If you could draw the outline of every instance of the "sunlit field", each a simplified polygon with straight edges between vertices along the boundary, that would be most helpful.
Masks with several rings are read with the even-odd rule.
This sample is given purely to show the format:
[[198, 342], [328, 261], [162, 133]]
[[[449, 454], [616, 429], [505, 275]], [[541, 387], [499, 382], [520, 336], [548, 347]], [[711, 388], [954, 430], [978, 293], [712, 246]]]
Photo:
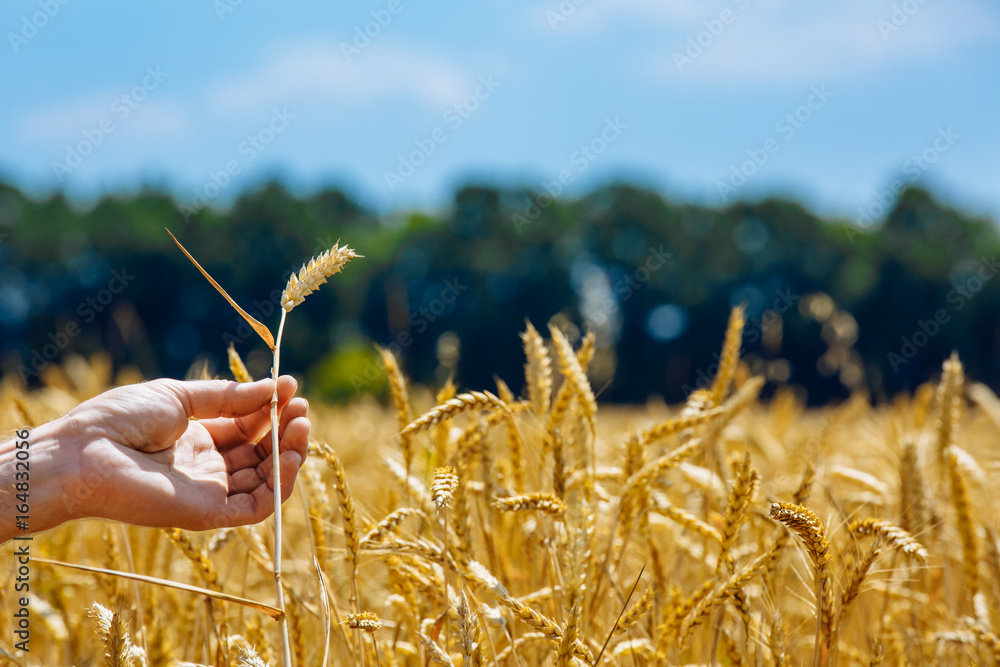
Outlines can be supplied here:
[[[526, 390], [516, 397], [502, 384], [489, 387], [410, 387], [389, 352], [382, 355], [391, 391], [387, 406], [368, 395], [346, 405], [311, 404], [311, 453], [283, 511], [285, 600], [295, 665], [704, 665], [995, 664], [1000, 657], [1000, 562], [995, 525], [1000, 502], [996, 461], [1000, 436], [1000, 402], [986, 386], [969, 381], [957, 356], [945, 361], [938, 380], [877, 406], [860, 390], [839, 406], [806, 410], [803, 396], [785, 385], [769, 390], [738, 358], [743, 318], [738, 308], [718, 337], [722, 353], [716, 380], [677, 407], [656, 402], [628, 407], [599, 404], [586, 376], [595, 346], [590, 335], [572, 343], [556, 328], [524, 332]], [[273, 518], [259, 525], [201, 533], [140, 528], [95, 519], [68, 524], [35, 538], [32, 565], [30, 665], [281, 665], [272, 568]], [[114, 374], [106, 356], [46, 367], [43, 388], [27, 393], [12, 376], [3, 379], [0, 420], [6, 431], [44, 422], [112, 386], [142, 380], [127, 368]], [[14, 568], [0, 571], [0, 628], [12, 628]], [[14, 660], [11, 632], [3, 632], [0, 648]], [[130, 577], [132, 573], [187, 585], [182, 588]]]

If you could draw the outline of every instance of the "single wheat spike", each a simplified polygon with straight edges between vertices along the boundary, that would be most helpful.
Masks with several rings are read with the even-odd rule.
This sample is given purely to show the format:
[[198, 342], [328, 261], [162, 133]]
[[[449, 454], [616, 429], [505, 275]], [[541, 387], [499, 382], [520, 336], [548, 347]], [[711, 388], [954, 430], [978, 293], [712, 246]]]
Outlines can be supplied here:
[[[446, 420], [435, 425], [431, 430], [431, 440], [434, 446], [435, 458], [435, 462], [439, 463], [445, 461], [448, 455], [449, 430], [449, 425], [447, 420]], [[456, 393], [456, 385], [450, 376], [438, 392], [435, 399], [438, 405], [442, 404], [455, 397]]]
[[751, 466], [749, 451], [744, 456], [735, 466], [735, 479], [729, 497], [721, 534], [721, 550], [717, 568], [720, 573], [723, 562], [732, 565], [732, 557], [730, 553], [738, 531], [747, 516], [747, 509], [752, 501], [760, 480], [760, 473]]
[[838, 630], [843, 617], [847, 609], [860, 593], [864, 582], [881, 551], [880, 540], [876, 539], [869, 549], [864, 558], [852, 564], [849, 577], [842, 587], [840, 607], [836, 617], [835, 626]]
[[351, 557], [353, 567], [357, 568], [360, 546], [360, 538], [353, 501], [342, 464], [333, 449], [324, 443], [316, 443], [318, 451], [330, 467], [334, 475], [334, 481], [338, 495], [344, 528], [345, 542]]
[[[832, 558], [832, 550], [823, 525], [811, 510], [803, 506], [785, 502], [776, 502], [771, 504], [769, 517], [782, 523], [798, 536], [803, 543], [814, 567], [817, 587], [817, 616], [819, 623], [819, 638], [823, 639], [826, 651], [828, 651], [833, 638], [834, 626], [834, 598], [829, 568], [829, 564]], [[818, 651], [823, 655], [823, 648], [817, 646]]]
[[565, 516], [566, 507], [561, 499], [551, 494], [545, 493], [532, 493], [497, 499], [495, 505], [501, 511], [517, 512], [537, 510], [555, 517], [560, 520]]
[[209, 588], [218, 591], [223, 590], [217, 572], [206, 551], [194, 546], [189, 536], [181, 530], [176, 528], [163, 529], [166, 535], [182, 552], [195, 567], [200, 576]]
[[443, 421], [464, 413], [476, 410], [493, 409], [510, 410], [497, 396], [489, 392], [482, 392], [474, 391], [459, 395], [434, 408], [402, 429], [401, 434], [415, 434]]
[[770, 627], [768, 640], [768, 644], [775, 667], [785, 667], [786, 663], [787, 644], [786, 643], [786, 632], [780, 612], [775, 611]]
[[966, 619], [968, 626], [978, 640], [989, 653], [994, 664], [1000, 664], [1000, 638], [995, 634], [978, 622], [974, 622], [970, 619]]
[[964, 371], [957, 354], [953, 352], [950, 358], [944, 362], [942, 376], [937, 391], [936, 397], [938, 408], [936, 421], [937, 449], [939, 462], [943, 464], [947, 448], [956, 442], [958, 423], [961, 417], [963, 401]]
[[[678, 634], [682, 650], [686, 645], [693, 629], [727, 598], [740, 590], [744, 584], [757, 574], [765, 563], [767, 558], [767, 554], [763, 554], [747, 566], [737, 571], [721, 583], [712, 587], [706, 595], [699, 596], [697, 602], [690, 606], [690, 611], [683, 617]], [[716, 584], [716, 580], [708, 580], [709, 584]]]
[[923, 477], [918, 460], [917, 446], [911, 441], [907, 439], [904, 443], [900, 467], [900, 519], [901, 527], [911, 534], [916, 531], [927, 525], [927, 511]]
[[880, 642], [876, 642], [873, 646], [869, 663], [869, 667], [879, 667], [883, 664], [885, 653], [883, 646]]
[[754, 377], [749, 380], [727, 401], [723, 404], [707, 410], [692, 410], [684, 412], [678, 417], [670, 419], [650, 427], [641, 433], [642, 441], [648, 444], [658, 440], [724, 416], [732, 416], [750, 402], [755, 400], [764, 383], [764, 377]]
[[979, 543], [970, 494], [967, 474], [960, 464], [959, 457], [953, 448], [949, 447], [945, 452], [947, 472], [951, 490], [952, 500], [955, 507], [958, 531], [961, 537], [963, 553], [963, 566], [966, 592], [970, 601], [979, 589], [978, 573], [979, 555]]
[[382, 359], [389, 382], [397, 419], [401, 433], [400, 437], [400, 445], [404, 460], [405, 467], [408, 471], [411, 467], [413, 457], [412, 434], [402, 432], [411, 420], [411, 414], [406, 382], [405, 378], [393, 353], [386, 349], [378, 347], [378, 351]]
[[454, 667], [454, 664], [448, 654], [432, 639], [423, 633], [418, 631], [417, 635], [424, 647], [427, 662], [431, 664], [438, 664], [445, 665], [449, 667]]
[[312, 259], [300, 269], [298, 276], [294, 273], [290, 276], [287, 284], [282, 294], [281, 303], [283, 309], [288, 312], [303, 302], [305, 297], [317, 289], [326, 282], [328, 277], [340, 271], [350, 259], [362, 256], [356, 254], [354, 250], [347, 247], [339, 247], [339, 241], [332, 248]]
[[290, 626], [291, 633], [292, 649], [294, 653], [296, 665], [306, 665], [306, 651], [305, 634], [303, 626], [303, 612], [301, 600], [294, 593], [290, 587], [286, 587], [288, 592], [288, 602], [286, 610]]
[[673, 468], [696, 453], [703, 446], [700, 439], [692, 439], [663, 456], [646, 465], [628, 480], [621, 492], [621, 498], [628, 497], [634, 490], [648, 487], [655, 478]]
[[439, 467], [435, 470], [431, 487], [431, 493], [432, 499], [436, 506], [439, 510], [445, 507], [449, 507], [454, 497], [455, 491], [459, 484], [459, 480], [454, 468], [450, 466]]
[[655, 600], [654, 589], [653, 585], [649, 585], [640, 597], [621, 617], [615, 627], [615, 634], [621, 634], [625, 633], [648, 614], [653, 608]]
[[97, 633], [104, 644], [106, 652], [105, 657], [107, 667], [138, 667], [138, 660], [141, 650], [133, 646], [124, 623], [117, 610], [113, 611], [95, 602], [90, 608], [88, 614], [97, 624], [98, 628]]
[[907, 531], [889, 522], [871, 518], [867, 518], [853, 521], [848, 527], [849, 532], [856, 535], [873, 536], [880, 538], [887, 544], [909, 557], [913, 558], [921, 563], [925, 563], [928, 557], [927, 550]]
[[476, 648], [476, 633], [475, 626], [477, 625], [474, 613], [470, 609], [464, 590], [461, 590], [459, 604], [457, 609], [459, 637], [459, 645], [461, 649], [463, 666], [471, 663], [473, 654]]
[[521, 335], [526, 359], [525, 370], [525, 380], [532, 409], [538, 417], [548, 412], [552, 391], [553, 382], [550, 357], [543, 338], [534, 327], [530, 321], [526, 320], [526, 330]]
[[375, 613], [366, 611], [355, 614], [347, 613], [347, 621], [348, 627], [352, 629], [358, 629], [372, 634], [381, 628], [381, 623], [378, 617]]
[[497, 394], [501, 401], [508, 405], [515, 403], [516, 399], [506, 382], [498, 376], [493, 377], [497, 388]]
[[268, 663], [263, 660], [252, 645], [237, 644], [239, 656], [237, 662], [237, 667], [268, 667]]
[[687, 529], [701, 536], [720, 544], [723, 542], [723, 537], [719, 530], [686, 511], [678, 507], [670, 505], [658, 505], [650, 508], [650, 511], [666, 516]]
[[231, 342], [227, 350], [229, 367], [236, 381], [241, 383], [250, 382], [254, 382], [239, 354]]
[[[262, 628], [260, 615], [251, 615], [245, 623], [246, 631], [245, 638], [247, 647], [252, 649], [265, 666], [270, 662], [270, 643]], [[258, 667], [258, 666], [251, 663], [251, 667]], [[242, 664], [238, 667], [245, 667]]]
[[562, 374], [580, 400], [584, 415], [593, 433], [595, 427], [597, 408], [596, 400], [589, 382], [583, 369], [568, 340], [556, 326], [549, 324], [551, 338], [554, 344]]
[[723, 345], [718, 371], [713, 382], [711, 390], [712, 403], [719, 406], [727, 396], [735, 374], [742, 344], [742, 335], [745, 322], [744, 307], [740, 305], [732, 309], [728, 323]]
[[359, 544], [363, 547], [380, 541], [393, 532], [404, 520], [410, 516], [423, 516], [422, 512], [414, 508], [403, 507], [393, 511], [381, 520], [362, 537]]

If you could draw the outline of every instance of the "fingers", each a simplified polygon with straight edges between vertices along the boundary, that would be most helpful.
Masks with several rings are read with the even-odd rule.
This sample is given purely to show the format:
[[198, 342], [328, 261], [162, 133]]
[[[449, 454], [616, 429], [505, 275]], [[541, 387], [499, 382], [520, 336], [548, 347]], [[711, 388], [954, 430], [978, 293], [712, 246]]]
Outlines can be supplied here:
[[[245, 444], [223, 453], [229, 472], [229, 497], [227, 501], [227, 512], [238, 512], [242, 523], [258, 522], [273, 513], [273, 460], [270, 454], [270, 438], [264, 438], [268, 446], [266, 455], [261, 451], [265, 445]], [[305, 415], [308, 406], [304, 399], [294, 399], [283, 414], [288, 414], [279, 428], [279, 464], [283, 503], [292, 492], [298, 471], [305, 459], [311, 425]]]
[[[225, 511], [226, 525], [234, 526], [258, 523], [272, 515], [274, 508], [274, 492], [270, 482], [264, 483], [259, 481], [256, 487], [233, 493], [227, 498]], [[303, 460], [296, 451], [286, 451], [281, 453], [279, 460], [282, 486], [282, 503], [286, 501], [292, 493], [298, 470]], [[248, 474], [253, 471], [241, 471]]]
[[[266, 403], [251, 413], [234, 418], [222, 417], [200, 420], [209, 432], [220, 450], [257, 440], [270, 422], [270, 401], [272, 394], [268, 392]], [[291, 401], [298, 384], [292, 376], [280, 376], [278, 384], [278, 412], [284, 418], [285, 407]], [[273, 383], [267, 380], [268, 387], [273, 389]], [[301, 401], [305, 399], [295, 399]]]
[[[281, 451], [291, 448], [298, 448], [303, 459], [305, 458], [305, 447], [308, 443], [308, 402], [303, 398], [299, 397], [292, 400], [281, 414], [279, 420], [279, 427], [278, 434]], [[307, 425], [304, 443], [297, 438], [289, 441], [286, 445], [286, 432], [292, 421], [304, 419]], [[270, 455], [273, 443], [273, 434], [269, 431], [258, 439], [257, 450], [264, 456]]]
[[[216, 445], [222, 450], [222, 454], [226, 462], [227, 470], [230, 474], [245, 468], [258, 466], [270, 455], [272, 441], [270, 429], [266, 434], [260, 437], [257, 444], [244, 440], [239, 444], [224, 449], [217, 441]], [[308, 402], [302, 398], [293, 398], [281, 413], [279, 419], [279, 440], [284, 437], [288, 424], [295, 419], [306, 418], [308, 414]], [[297, 439], [292, 441], [293, 445], [297, 447], [301, 444]], [[304, 459], [304, 450], [299, 450]], [[308, 430], [305, 437], [308, 443]]]
[[[269, 405], [273, 393], [274, 385], [272, 380], [265, 379], [250, 383], [242, 383], [220, 380], [183, 381], [169, 380], [159, 381], [164, 390], [174, 395], [181, 403], [189, 418], [203, 419], [245, 417]], [[290, 386], [289, 395], [295, 391], [295, 380], [289, 376], [281, 376], [279, 380], [279, 400], [283, 390], [282, 384]]]

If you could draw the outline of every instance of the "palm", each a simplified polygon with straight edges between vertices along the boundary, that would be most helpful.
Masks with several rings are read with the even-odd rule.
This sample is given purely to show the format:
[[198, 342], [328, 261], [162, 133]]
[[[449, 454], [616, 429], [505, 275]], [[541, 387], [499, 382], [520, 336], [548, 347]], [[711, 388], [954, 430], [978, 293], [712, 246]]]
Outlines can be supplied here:
[[[173, 381], [157, 381], [112, 391], [98, 398], [103, 417], [83, 456], [96, 475], [117, 481], [106, 490], [105, 516], [143, 525], [204, 529], [254, 521], [266, 516], [268, 497], [273, 504], [271, 444], [268, 395], [262, 393], [250, 411], [238, 409], [239, 395], [211, 397], [218, 405], [205, 405], [177, 391], [199, 383], [177, 383]], [[288, 405], [295, 385], [290, 381], [279, 386], [282, 477], [285, 482], [285, 458], [293, 465], [287, 490], [304, 455], [309, 422], [297, 424], [292, 430], [292, 442], [286, 448], [284, 433], [293, 419], [305, 416], [307, 405], [301, 398]], [[213, 414], [229, 415], [194, 420], [188, 417]]]

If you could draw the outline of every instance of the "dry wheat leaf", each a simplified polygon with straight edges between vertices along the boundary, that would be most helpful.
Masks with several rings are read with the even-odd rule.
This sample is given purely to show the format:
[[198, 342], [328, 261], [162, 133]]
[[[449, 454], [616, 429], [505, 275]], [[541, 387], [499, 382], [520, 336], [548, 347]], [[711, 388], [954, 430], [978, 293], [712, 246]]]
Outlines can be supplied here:
[[180, 249], [187, 257], [215, 288], [229, 303], [248, 323], [268, 345], [272, 351], [276, 348], [273, 337], [267, 327], [244, 311], [192, 256], [169, 230], [165, 229]]

